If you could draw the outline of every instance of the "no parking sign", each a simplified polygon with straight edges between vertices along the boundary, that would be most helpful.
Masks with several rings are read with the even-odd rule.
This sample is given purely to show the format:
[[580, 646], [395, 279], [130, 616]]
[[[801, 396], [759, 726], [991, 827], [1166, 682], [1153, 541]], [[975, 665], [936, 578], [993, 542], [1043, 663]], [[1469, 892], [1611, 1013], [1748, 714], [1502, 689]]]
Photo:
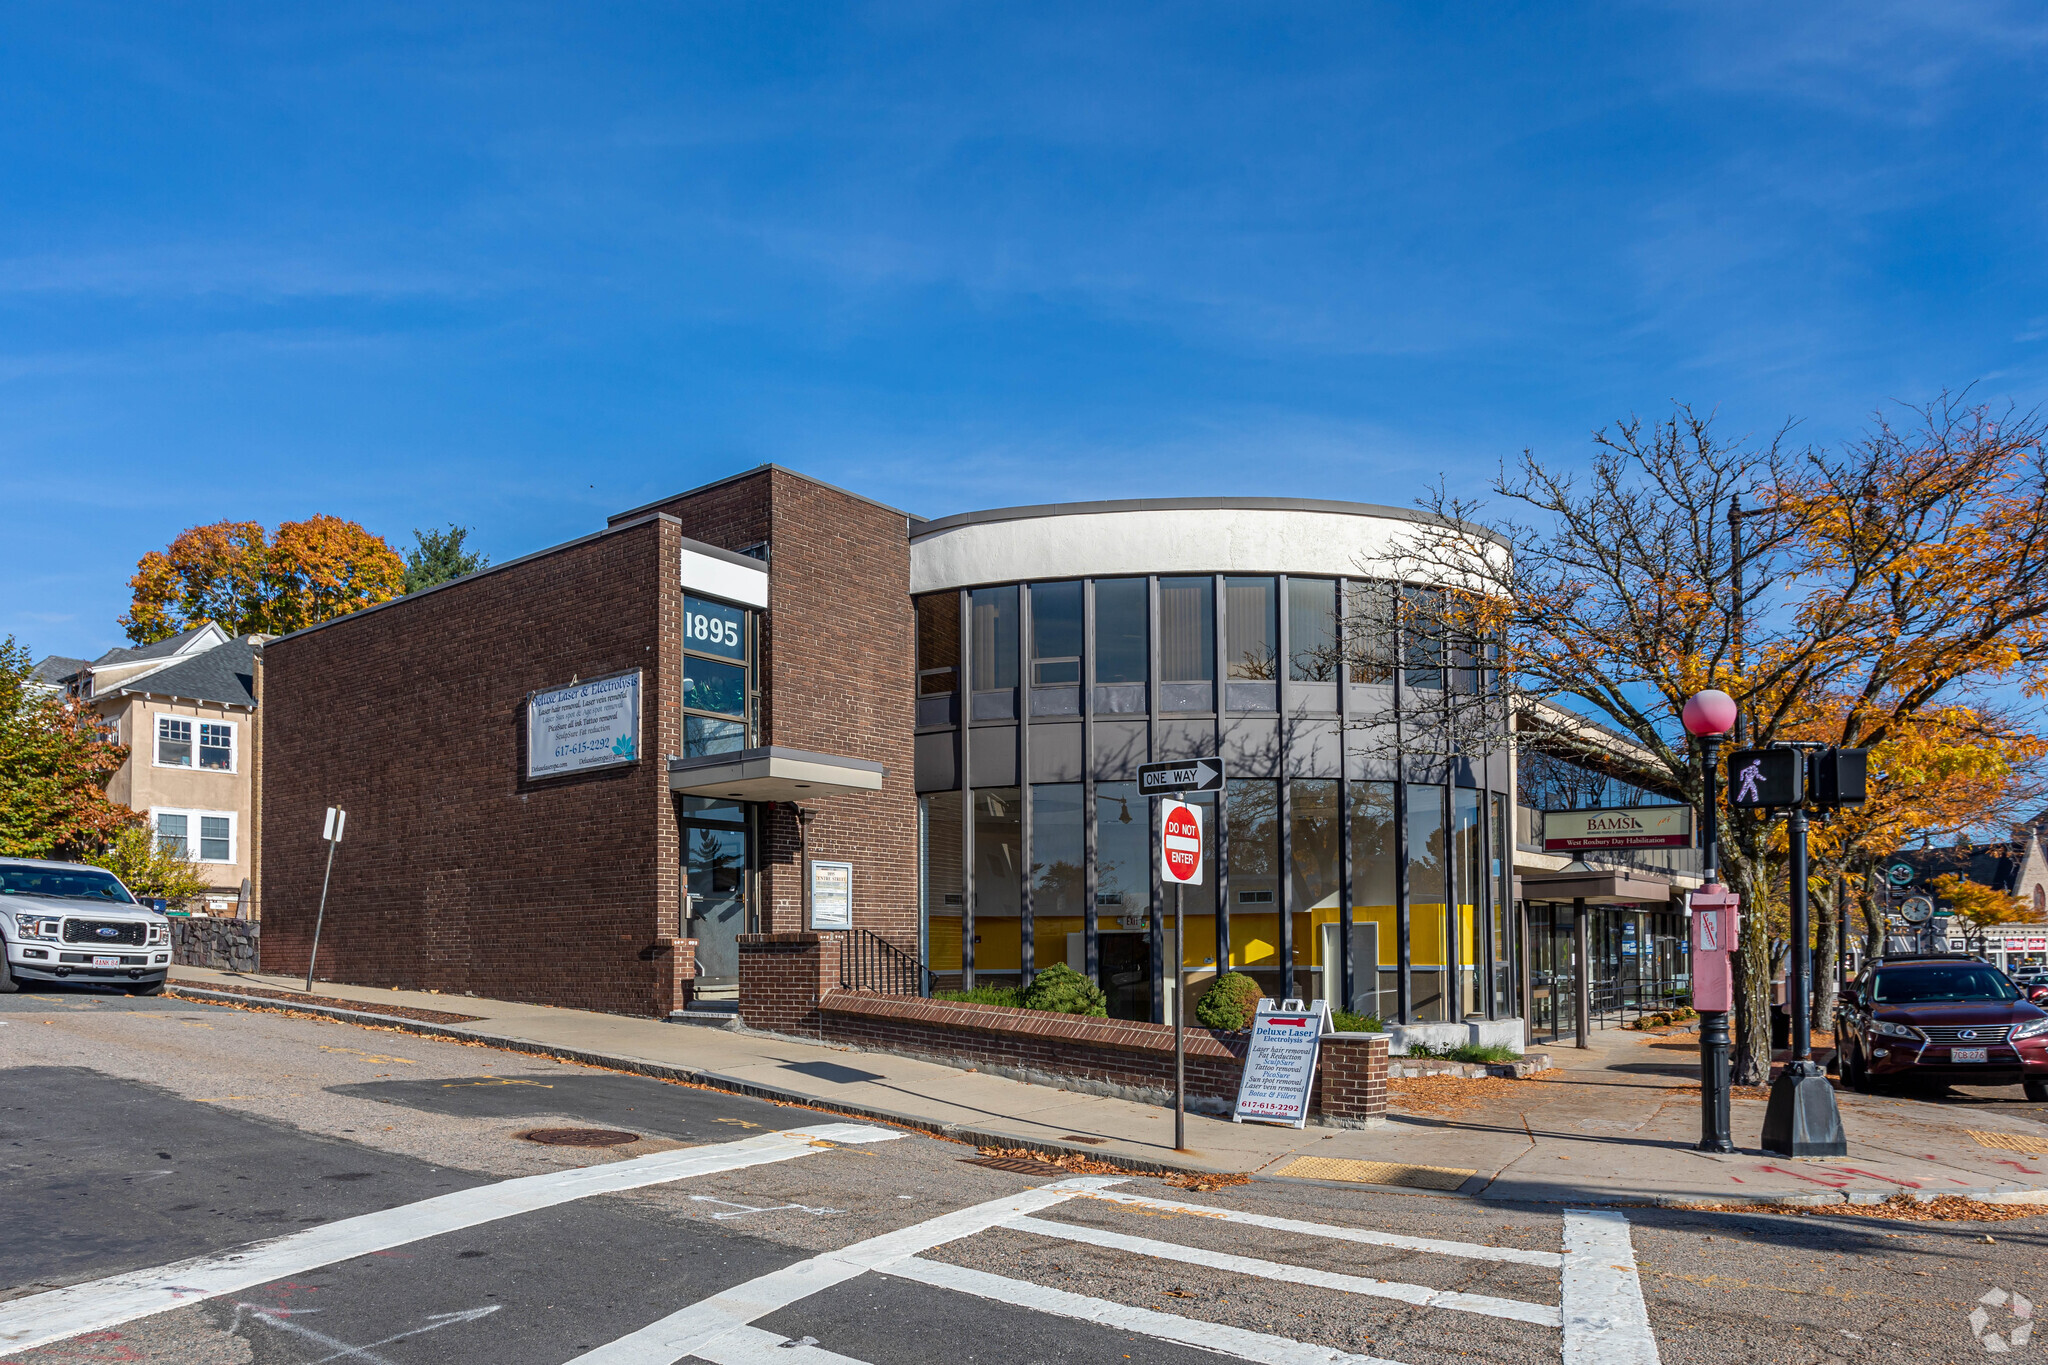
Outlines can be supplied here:
[[1203, 883], [1204, 854], [1200, 808], [1182, 802], [1168, 801], [1162, 805], [1160, 864], [1162, 880], [1168, 885], [1198, 885]]

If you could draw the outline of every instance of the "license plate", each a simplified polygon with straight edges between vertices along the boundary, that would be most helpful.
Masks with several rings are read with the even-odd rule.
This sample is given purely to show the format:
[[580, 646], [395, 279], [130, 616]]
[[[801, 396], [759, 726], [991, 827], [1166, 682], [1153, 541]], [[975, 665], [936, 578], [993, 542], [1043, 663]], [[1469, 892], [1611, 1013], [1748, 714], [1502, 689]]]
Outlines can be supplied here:
[[1951, 1061], [1955, 1063], [1986, 1063], [1988, 1058], [1988, 1049], [1983, 1047], [1967, 1048], [1960, 1047], [1951, 1049]]
[[94, 956], [92, 965], [97, 968], [118, 967], [122, 965], [121, 960], [118, 956]]

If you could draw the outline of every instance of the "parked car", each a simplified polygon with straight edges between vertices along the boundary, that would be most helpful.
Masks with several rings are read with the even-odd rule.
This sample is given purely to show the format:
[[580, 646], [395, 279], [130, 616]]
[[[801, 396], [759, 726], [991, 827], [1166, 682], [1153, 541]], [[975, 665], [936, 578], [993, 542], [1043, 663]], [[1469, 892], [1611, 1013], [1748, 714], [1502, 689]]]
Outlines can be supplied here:
[[172, 954], [167, 918], [136, 899], [116, 875], [91, 866], [53, 861], [0, 858], [0, 993], [13, 993], [29, 982], [91, 981], [122, 985], [135, 994], [157, 995], [163, 990]]
[[[1863, 1093], [1893, 1083], [2022, 1085], [2029, 1101], [2048, 1101], [2048, 1012], [2027, 997], [2030, 993], [1994, 966], [1969, 956], [1885, 958], [1872, 966], [1838, 1004], [1835, 1023], [1842, 1078]], [[2048, 989], [2036, 989], [2048, 1000]]]
[[2048, 965], [2030, 963], [2017, 965], [2008, 969], [2008, 973], [2017, 984], [2024, 988], [2029, 988], [2037, 985], [2048, 984]]

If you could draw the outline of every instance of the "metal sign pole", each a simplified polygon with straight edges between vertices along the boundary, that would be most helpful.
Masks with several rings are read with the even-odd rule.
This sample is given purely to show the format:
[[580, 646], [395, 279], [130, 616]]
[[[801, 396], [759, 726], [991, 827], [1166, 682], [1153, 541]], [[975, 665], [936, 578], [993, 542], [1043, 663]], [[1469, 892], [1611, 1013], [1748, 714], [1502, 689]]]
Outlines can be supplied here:
[[[1175, 1109], [1175, 1151], [1185, 1151], [1185, 1080], [1184, 1057], [1186, 998], [1183, 934], [1183, 913], [1184, 885], [1176, 878], [1175, 889], [1173, 949], [1175, 968], [1174, 1021]], [[1183, 798], [1177, 792], [1174, 799], [1177, 804]]]
[[326, 863], [321, 896], [309, 958], [305, 989], [310, 994], [312, 986], [319, 942], [324, 919], [324, 911], [330, 883], [335, 851], [341, 839], [346, 817], [345, 812], [337, 808], [328, 808], [324, 837], [329, 843], [329, 856]]

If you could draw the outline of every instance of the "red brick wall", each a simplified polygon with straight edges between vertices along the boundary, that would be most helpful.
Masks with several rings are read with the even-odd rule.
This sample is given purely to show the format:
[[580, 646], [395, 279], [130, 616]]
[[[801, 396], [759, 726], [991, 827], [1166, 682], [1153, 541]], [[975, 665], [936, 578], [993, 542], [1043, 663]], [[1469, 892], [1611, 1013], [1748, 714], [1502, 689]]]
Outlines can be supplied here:
[[[909, 595], [909, 550], [905, 515], [784, 469], [764, 468], [659, 505], [691, 539], [733, 551], [766, 540], [770, 546], [769, 608], [764, 621], [760, 683], [767, 697], [763, 718], [763, 743], [877, 761], [887, 769], [882, 791], [824, 798], [811, 803], [810, 856], [854, 862], [856, 924], [882, 935], [914, 955], [917, 944], [916, 797], [914, 787], [914, 618]], [[764, 932], [802, 929], [796, 815], [780, 805], [762, 815], [763, 861], [758, 926]]]
[[[949, 1063], [965, 1062], [1079, 1081], [1091, 1087], [1156, 1093], [1173, 1089], [1173, 1028], [1166, 1025], [1014, 1010], [991, 1006], [839, 990], [838, 942], [833, 934], [778, 933], [741, 940], [741, 1013], [751, 1028]], [[1366, 1127], [1384, 1120], [1388, 1041], [1384, 1035], [1339, 1035], [1324, 1039], [1309, 1111], [1326, 1123]], [[1247, 1037], [1190, 1028], [1184, 1045], [1188, 1096], [1228, 1104], [1237, 1094]]]
[[[673, 580], [682, 537], [675, 523], [652, 517], [502, 569], [266, 646], [264, 846], [266, 971], [303, 972], [320, 892], [322, 811], [330, 802], [349, 809], [320, 944], [319, 975], [338, 981], [490, 996], [641, 1015], [664, 1015], [675, 1003], [677, 971], [668, 942], [680, 931], [678, 864], [663, 755], [679, 751], [680, 599]], [[633, 668], [642, 669], [642, 762], [536, 783], [524, 780], [523, 717], [528, 692]]]

